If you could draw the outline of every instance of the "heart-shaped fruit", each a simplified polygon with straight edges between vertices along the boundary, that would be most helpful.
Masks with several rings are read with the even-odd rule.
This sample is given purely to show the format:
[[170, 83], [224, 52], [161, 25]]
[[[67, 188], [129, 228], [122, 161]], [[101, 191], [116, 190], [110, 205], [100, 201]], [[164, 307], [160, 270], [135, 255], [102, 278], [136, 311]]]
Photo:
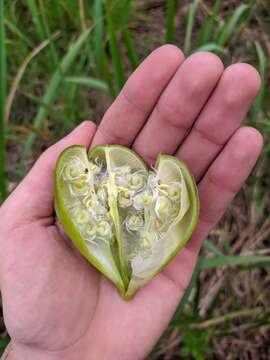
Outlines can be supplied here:
[[186, 166], [175, 157], [167, 155], [159, 155], [154, 169], [149, 169], [142, 159], [131, 150], [122, 146], [114, 145], [97, 146], [87, 154], [86, 147], [75, 145], [64, 150], [57, 161], [55, 176], [55, 206], [57, 215], [65, 231], [85, 258], [116, 285], [122, 296], [126, 299], [132, 297], [135, 292], [163, 269], [166, 265], [186, 243], [190, 237], [197, 223], [199, 210], [199, 200], [196, 186], [192, 176]]

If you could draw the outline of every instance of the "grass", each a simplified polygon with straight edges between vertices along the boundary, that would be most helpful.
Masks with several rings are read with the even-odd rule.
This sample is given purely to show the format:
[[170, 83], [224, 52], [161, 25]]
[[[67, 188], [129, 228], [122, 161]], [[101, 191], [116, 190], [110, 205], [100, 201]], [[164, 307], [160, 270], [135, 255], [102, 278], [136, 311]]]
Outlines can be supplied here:
[[[76, 58], [82, 47], [88, 38], [90, 33], [90, 29], [81, 34], [75, 43], [70, 47], [68, 52], [64, 56], [59, 68], [56, 69], [50, 80], [42, 101], [45, 105], [46, 103], [49, 107], [53, 103], [56, 97], [57, 92], [65, 74], [76, 60]], [[33, 120], [33, 125], [37, 130], [41, 127], [44, 121], [47, 114], [46, 108], [42, 104], [38, 110], [37, 114]], [[22, 153], [21, 159], [23, 163], [29, 154], [32, 148], [36, 135], [35, 133], [31, 133], [26, 140]]]
[[192, 34], [194, 22], [195, 17], [198, 6], [199, 6], [200, 0], [194, 0], [190, 6], [189, 7], [186, 29], [185, 34], [185, 38], [183, 50], [186, 55], [190, 55], [189, 54], [191, 50], [192, 42]]
[[5, 117], [6, 95], [6, 59], [5, 40], [4, 17], [4, 7], [3, 0], [1, 0], [0, 3], [0, 200], [4, 200], [7, 194], [7, 190], [5, 170], [5, 157], [6, 159], [5, 150]]
[[[3, 12], [3, 1], [0, 0], [0, 190], [1, 202], [6, 197], [7, 191], [16, 185], [42, 150], [61, 137], [83, 119], [92, 118], [98, 122], [105, 110], [121, 89], [128, 76], [152, 49], [165, 42], [175, 44], [183, 48], [186, 55], [198, 50], [213, 51], [221, 57], [225, 65], [238, 61], [246, 61], [256, 66], [262, 78], [262, 87], [254, 105], [247, 117], [246, 124], [254, 126], [264, 134], [266, 145], [262, 155], [248, 183], [220, 223], [205, 242], [190, 284], [168, 328], [148, 359], [190, 358], [198, 360], [213, 357], [256, 356], [261, 359], [267, 345], [265, 331], [269, 331], [269, 271], [270, 257], [269, 246], [270, 224], [268, 217], [270, 205], [270, 171], [269, 166], [270, 148], [268, 144], [270, 137], [269, 67], [268, 63], [270, 43], [270, 12], [264, 2], [253, 0], [242, 1], [216, 0], [212, 2], [200, 0], [178, 2], [174, 0], [161, 1], [103, 0], [78, 1], [62, 0], [49, 3], [43, 0], [28, 0], [24, 2], [5, 2], [5, 16]], [[4, 327], [0, 325], [0, 354], [8, 342]]]
[[174, 22], [176, 6], [176, 1], [174, 0], [168, 0], [167, 5], [167, 15], [166, 30], [165, 43], [173, 43], [174, 41]]
[[109, 8], [107, 12], [108, 32], [109, 46], [110, 54], [112, 61], [113, 68], [115, 73], [114, 80], [116, 93], [119, 93], [125, 82], [125, 78], [122, 60], [120, 50], [118, 46], [118, 42], [116, 32], [114, 21], [111, 13]]

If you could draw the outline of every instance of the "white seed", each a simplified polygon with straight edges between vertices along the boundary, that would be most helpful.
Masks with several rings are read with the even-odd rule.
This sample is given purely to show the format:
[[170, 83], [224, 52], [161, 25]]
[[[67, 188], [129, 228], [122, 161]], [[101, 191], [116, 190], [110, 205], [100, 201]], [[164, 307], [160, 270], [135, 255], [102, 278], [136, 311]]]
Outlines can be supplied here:
[[178, 201], [180, 200], [181, 192], [181, 184], [179, 183], [173, 183], [168, 185], [168, 191], [167, 189], [168, 195], [172, 201]]
[[128, 185], [130, 189], [136, 191], [140, 191], [145, 188], [146, 181], [146, 177], [144, 172], [140, 171], [138, 171], [128, 176]]
[[92, 223], [88, 224], [85, 229], [86, 239], [87, 240], [91, 242], [96, 236], [96, 225], [93, 221]]
[[136, 210], [140, 211], [144, 209], [143, 195], [144, 194], [140, 193], [136, 195], [135, 195], [133, 199], [133, 206]]
[[88, 222], [89, 218], [89, 215], [87, 210], [83, 209], [79, 209], [76, 213], [75, 217], [75, 221], [80, 225], [82, 225]]
[[125, 208], [130, 207], [132, 205], [133, 199], [133, 195], [130, 191], [126, 190], [127, 191], [120, 191], [118, 194], [118, 203], [120, 207]]
[[125, 222], [126, 229], [129, 233], [138, 231], [142, 228], [144, 224], [144, 220], [142, 215], [137, 213], [131, 213], [126, 217]]
[[84, 196], [88, 193], [89, 189], [89, 185], [83, 180], [77, 180], [69, 186], [70, 191], [73, 196]]
[[156, 201], [155, 208], [155, 212], [158, 218], [164, 218], [164, 217], [169, 215], [170, 208], [170, 206], [171, 208], [169, 199], [165, 196], [159, 196]]
[[73, 156], [67, 164], [63, 167], [62, 172], [63, 179], [68, 182], [72, 182], [79, 179], [88, 181], [89, 177], [89, 170], [82, 161], [79, 157]]
[[147, 207], [151, 205], [153, 200], [151, 196], [145, 191], [146, 192], [142, 192], [134, 196], [133, 201], [133, 206], [136, 210], [140, 211], [144, 209], [144, 207]]
[[81, 169], [75, 164], [71, 163], [66, 165], [63, 170], [63, 176], [65, 180], [69, 181], [73, 181], [79, 178], [79, 177], [81, 173]]
[[112, 236], [112, 229], [110, 223], [104, 220], [98, 223], [97, 226], [96, 232], [98, 237], [105, 239], [110, 239]]

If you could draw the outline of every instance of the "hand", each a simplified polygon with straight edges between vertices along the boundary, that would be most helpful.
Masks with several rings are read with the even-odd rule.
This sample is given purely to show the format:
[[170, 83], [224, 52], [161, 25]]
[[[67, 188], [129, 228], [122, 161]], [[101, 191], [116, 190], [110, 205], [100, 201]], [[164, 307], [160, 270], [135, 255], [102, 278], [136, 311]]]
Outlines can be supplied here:
[[[260, 80], [256, 70], [247, 64], [233, 64], [224, 71], [220, 58], [210, 53], [199, 52], [192, 55], [185, 60], [180, 50], [173, 46], [168, 45], [157, 49], [142, 64], [130, 78], [119, 96], [106, 113], [98, 130], [92, 122], [84, 122], [70, 134], [45, 152], [24, 180], [5, 202], [0, 210], [0, 276], [5, 320], [12, 346], [8, 359], [66, 359], [108, 359], [133, 360], [145, 358], [168, 324], [189, 282], [202, 241], [217, 222], [253, 168], [262, 146], [262, 137], [255, 129], [240, 126], [259, 88]], [[55, 221], [53, 198], [53, 176], [56, 159], [63, 149], [72, 144], [94, 146], [100, 143], [115, 143], [130, 146], [150, 164], [154, 161], [159, 152], [174, 154], [187, 163], [197, 180], [201, 202], [201, 210], [199, 224], [191, 240], [164, 271], [138, 292], [131, 301], [124, 301], [119, 295], [115, 287], [86, 262], [73, 248]]]

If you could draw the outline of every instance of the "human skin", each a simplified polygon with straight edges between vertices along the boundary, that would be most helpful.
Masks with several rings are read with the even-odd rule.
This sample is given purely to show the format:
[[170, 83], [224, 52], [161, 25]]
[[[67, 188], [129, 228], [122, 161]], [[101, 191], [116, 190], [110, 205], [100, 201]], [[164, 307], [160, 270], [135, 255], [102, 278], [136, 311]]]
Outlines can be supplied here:
[[[26, 177], [0, 208], [0, 277], [5, 323], [12, 340], [4, 358], [15, 360], [98, 359], [137, 360], [144, 359], [151, 350], [168, 324], [182, 297], [191, 277], [203, 239], [218, 221], [253, 168], [262, 148], [262, 137], [255, 129], [241, 126], [241, 122], [249, 109], [260, 86], [259, 75], [253, 67], [247, 64], [232, 64], [225, 71], [219, 58], [213, 54], [205, 52], [196, 52], [185, 60], [181, 51], [176, 46], [166, 45], [155, 50], [130, 77], [119, 96], [105, 114], [98, 129], [91, 121], [84, 122], [71, 133], [44, 152]], [[59, 154], [64, 148], [73, 144], [82, 144], [89, 147], [106, 143], [115, 143], [131, 147], [149, 163], [154, 161], [159, 152], [174, 154], [186, 163], [194, 174], [200, 194], [201, 208], [198, 226], [190, 241], [168, 266], [129, 301], [123, 300], [113, 285], [85, 261], [71, 244], [55, 220], [53, 184], [55, 163]]]

